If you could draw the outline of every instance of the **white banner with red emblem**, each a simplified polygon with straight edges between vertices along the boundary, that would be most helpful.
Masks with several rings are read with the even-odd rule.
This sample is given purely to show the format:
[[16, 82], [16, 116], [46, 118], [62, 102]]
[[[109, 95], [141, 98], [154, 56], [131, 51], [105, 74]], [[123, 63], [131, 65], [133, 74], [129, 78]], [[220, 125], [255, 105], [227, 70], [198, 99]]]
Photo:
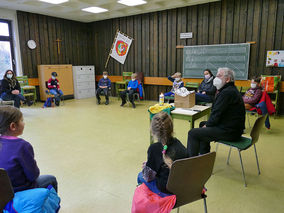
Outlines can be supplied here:
[[118, 31], [112, 48], [110, 56], [112, 57], [116, 60], [122, 64], [124, 64], [125, 60], [129, 50], [131, 44], [133, 39], [125, 35]]

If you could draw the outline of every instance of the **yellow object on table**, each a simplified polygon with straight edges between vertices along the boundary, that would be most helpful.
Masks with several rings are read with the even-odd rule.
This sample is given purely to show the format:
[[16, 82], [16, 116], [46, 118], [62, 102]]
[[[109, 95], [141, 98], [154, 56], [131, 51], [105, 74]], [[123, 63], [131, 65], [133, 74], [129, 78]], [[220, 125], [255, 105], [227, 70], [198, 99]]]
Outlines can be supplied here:
[[162, 104], [164, 105], [155, 104], [154, 106], [149, 107], [149, 112], [153, 114], [159, 113], [161, 111], [168, 108], [172, 108], [173, 106], [167, 103]]

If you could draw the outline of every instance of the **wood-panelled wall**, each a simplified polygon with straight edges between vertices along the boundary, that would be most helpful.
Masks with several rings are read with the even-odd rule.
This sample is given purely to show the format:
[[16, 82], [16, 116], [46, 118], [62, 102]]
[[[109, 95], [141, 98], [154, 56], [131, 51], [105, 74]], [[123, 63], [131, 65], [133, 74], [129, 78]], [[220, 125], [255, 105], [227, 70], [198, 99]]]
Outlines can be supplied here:
[[[107, 69], [110, 75], [122, 75], [122, 71], [144, 72], [144, 76], [164, 77], [178, 71], [182, 72], [183, 49], [176, 49], [176, 45], [197, 45], [239, 43], [250, 41], [256, 41], [251, 47], [249, 77], [262, 74], [281, 74], [284, 79], [284, 68], [265, 68], [266, 50], [284, 50], [284, 0], [222, 0], [222, 1], [193, 6], [150, 13], [89, 23], [82, 23], [51, 17], [23, 12], [18, 12], [18, 18], [23, 67], [24, 73], [32, 77], [37, 77], [36, 64], [71, 64], [75, 65], [94, 64], [96, 68], [96, 74], [102, 74], [117, 28], [134, 39], [124, 65], [120, 64], [111, 57]], [[144, 87], [147, 99], [157, 100], [160, 92], [168, 90], [168, 86], [148, 86]], [[34, 39], [39, 46], [34, 51], [27, 48], [26, 43], [30, 39]], [[193, 32], [193, 39], [179, 39], [180, 32]], [[62, 39], [60, 56], [57, 53], [56, 38]], [[282, 110], [284, 114], [284, 100], [283, 95], [281, 99]]]
[[[267, 50], [277, 50], [284, 49], [284, 24], [283, 20], [284, 10], [284, 0], [222, 0], [222, 1], [187, 7], [157, 12], [102, 21], [93, 23], [92, 27], [95, 33], [95, 47], [94, 57], [97, 73], [102, 73], [112, 43], [117, 29], [118, 29], [135, 39], [131, 47], [124, 65], [121, 65], [113, 59], [110, 59], [107, 69], [111, 75], [121, 75], [123, 71], [143, 71], [146, 76], [167, 76], [175, 72], [182, 72], [183, 54], [183, 49], [176, 49], [176, 45], [203, 45], [214, 44], [241, 43], [255, 40], [256, 44], [251, 45], [251, 49], [249, 71], [249, 77], [264, 74], [282, 74], [282, 80], [284, 77], [284, 72], [283, 68], [269, 68], [265, 67]], [[161, 91], [166, 91], [167, 87], [145, 86], [146, 98], [151, 99], [158, 100], [158, 96]], [[179, 39], [180, 32], [193, 32], [193, 39]], [[284, 101], [282, 97], [282, 106], [284, 106]]]
[[[92, 30], [88, 24], [79, 22], [71, 21], [63, 19], [25, 12], [17, 11], [17, 15], [19, 32], [21, 53], [22, 59], [23, 73], [31, 78], [34, 77], [38, 77], [37, 70], [37, 65], [42, 64], [67, 64], [80, 65], [93, 64], [93, 57], [90, 53], [92, 47], [94, 48], [92, 37]], [[35, 40], [37, 45], [36, 49], [32, 50], [28, 48], [27, 43], [29, 39]], [[57, 38], [61, 40], [60, 45], [60, 54], [58, 54]]]

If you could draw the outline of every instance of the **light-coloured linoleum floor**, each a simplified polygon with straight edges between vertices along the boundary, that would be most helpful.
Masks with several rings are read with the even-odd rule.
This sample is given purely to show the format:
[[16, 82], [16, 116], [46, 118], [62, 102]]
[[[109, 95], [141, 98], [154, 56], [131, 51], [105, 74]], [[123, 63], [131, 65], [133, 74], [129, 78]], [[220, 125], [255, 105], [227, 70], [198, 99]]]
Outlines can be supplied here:
[[[136, 183], [137, 174], [141, 169], [142, 162], [146, 160], [146, 154], [149, 143], [149, 115], [146, 109], [155, 103], [148, 101], [140, 102], [134, 110], [128, 105], [122, 108], [116, 98], [112, 98], [110, 105], [96, 105], [94, 98], [80, 100], [66, 100], [64, 106], [41, 109], [42, 103], [37, 103], [37, 106], [22, 108], [26, 124], [25, 130], [22, 137], [33, 145], [37, 162], [42, 174], [52, 174], [56, 176], [59, 184], [59, 194], [62, 200], [60, 213], [86, 212], [91, 213], [125, 213], [131, 211], [131, 202]], [[243, 152], [243, 159], [247, 178], [248, 188], [244, 188], [237, 150], [232, 152], [230, 166], [225, 165], [228, 151], [228, 147], [220, 145], [218, 151], [213, 174], [206, 185], [208, 189], [207, 196], [208, 212], [213, 213], [249, 213], [284, 212], [284, 117], [276, 119], [271, 119], [272, 128], [267, 131], [264, 127], [257, 147], [260, 161], [261, 175], [257, 176], [257, 169], [253, 149]], [[189, 127], [189, 123], [185, 121], [175, 120], [174, 125], [175, 136], [186, 146], [187, 134]], [[180, 209], [181, 213], [185, 212], [196, 213], [203, 212], [203, 201], [201, 200], [185, 206]], [[250, 117], [252, 124], [256, 117]], [[215, 144], [212, 144], [212, 150], [215, 150]]]

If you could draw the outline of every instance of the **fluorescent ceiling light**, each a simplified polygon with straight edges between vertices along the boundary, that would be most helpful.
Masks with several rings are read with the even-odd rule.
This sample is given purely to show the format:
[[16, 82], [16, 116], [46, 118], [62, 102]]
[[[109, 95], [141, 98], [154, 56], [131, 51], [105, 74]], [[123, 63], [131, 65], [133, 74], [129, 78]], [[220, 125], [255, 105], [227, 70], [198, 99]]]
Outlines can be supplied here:
[[82, 9], [84, 11], [94, 13], [100, 13], [108, 11], [108, 10], [103, 8], [97, 7], [90, 7]]
[[148, 3], [147, 2], [143, 0], [119, 0], [118, 3], [123, 4], [129, 6], [135, 6], [140, 5]]
[[70, 1], [68, 0], [38, 0], [40, 1], [53, 4], [59, 4], [64, 3]]

